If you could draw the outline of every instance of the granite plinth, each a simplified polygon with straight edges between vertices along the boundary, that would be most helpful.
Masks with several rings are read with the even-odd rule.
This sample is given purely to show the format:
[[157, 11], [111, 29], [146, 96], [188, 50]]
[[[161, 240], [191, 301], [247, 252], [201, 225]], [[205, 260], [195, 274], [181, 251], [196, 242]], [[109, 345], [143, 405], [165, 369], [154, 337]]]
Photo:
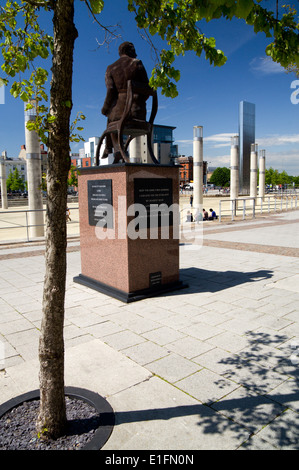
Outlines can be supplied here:
[[110, 296], [126, 303], [134, 302], [140, 300], [176, 290], [185, 288], [188, 286], [181, 281], [168, 284], [162, 284], [158, 286], [145, 289], [133, 292], [125, 292], [83, 275], [80, 274], [74, 278], [74, 282], [85, 286]]
[[[127, 302], [154, 295], [159, 293], [184, 287], [179, 278], [179, 239], [176, 219], [172, 221], [166, 232], [161, 218], [153, 233], [150, 228], [143, 225], [146, 218], [140, 218], [141, 212], [132, 211], [133, 203], [140, 203], [145, 192], [152, 201], [166, 201], [178, 207], [179, 201], [179, 169], [175, 166], [131, 164], [108, 165], [80, 170], [78, 181], [79, 197], [81, 264], [81, 274], [73, 280]], [[161, 197], [156, 199], [150, 193], [155, 194], [156, 188]], [[136, 199], [136, 187], [138, 193], [138, 202]], [[91, 205], [94, 213], [91, 217]], [[144, 181], [144, 193], [142, 187]]]

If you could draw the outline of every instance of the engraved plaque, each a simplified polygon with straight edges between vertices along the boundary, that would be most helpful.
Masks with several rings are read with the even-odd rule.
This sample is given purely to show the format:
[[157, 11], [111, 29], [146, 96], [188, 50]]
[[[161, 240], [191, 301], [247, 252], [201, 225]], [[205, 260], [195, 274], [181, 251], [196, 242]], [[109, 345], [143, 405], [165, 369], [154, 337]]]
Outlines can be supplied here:
[[149, 286], [152, 287], [158, 286], [162, 284], [162, 273], [160, 272], [156, 272], [154, 273], [150, 273], [149, 276]]
[[88, 185], [88, 205], [89, 225], [96, 226], [96, 225], [100, 226], [104, 228], [113, 228], [112, 199], [112, 180], [110, 179], [108, 180], [91, 180], [87, 181]]
[[142, 205], [145, 209], [144, 213], [147, 218], [147, 227], [160, 227], [166, 225], [173, 226], [173, 213], [169, 209], [172, 205], [173, 201], [172, 180], [171, 178], [136, 178], [134, 181], [134, 203]]

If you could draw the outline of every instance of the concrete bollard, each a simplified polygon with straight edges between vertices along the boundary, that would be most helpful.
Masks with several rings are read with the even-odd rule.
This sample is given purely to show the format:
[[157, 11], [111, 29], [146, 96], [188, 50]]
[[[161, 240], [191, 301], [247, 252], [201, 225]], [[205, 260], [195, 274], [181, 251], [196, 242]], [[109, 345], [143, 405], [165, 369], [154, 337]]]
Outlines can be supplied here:
[[230, 178], [230, 190], [231, 208], [236, 214], [237, 205], [237, 201], [239, 193], [239, 137], [240, 136], [236, 135], [231, 138], [231, 155]]
[[42, 183], [41, 166], [41, 161], [40, 144], [38, 134], [34, 131], [27, 130], [27, 122], [36, 120], [36, 112], [35, 107], [26, 111], [26, 104], [25, 107], [25, 132], [26, 152], [27, 172], [28, 194], [28, 200], [29, 210], [34, 212], [29, 212], [29, 231], [30, 237], [40, 237], [44, 236], [44, 219], [42, 210], [43, 206], [41, 183]]
[[201, 213], [202, 213], [203, 201], [203, 126], [194, 126], [193, 129], [193, 183], [194, 187], [193, 194], [193, 204], [195, 209]]

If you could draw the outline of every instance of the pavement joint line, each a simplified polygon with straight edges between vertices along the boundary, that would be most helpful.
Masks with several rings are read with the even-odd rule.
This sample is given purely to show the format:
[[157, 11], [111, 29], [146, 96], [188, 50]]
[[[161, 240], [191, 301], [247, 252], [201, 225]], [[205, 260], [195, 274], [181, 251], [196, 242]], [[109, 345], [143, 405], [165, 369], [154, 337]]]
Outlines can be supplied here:
[[226, 241], [203, 239], [203, 246], [211, 246], [217, 248], [223, 248], [236, 250], [247, 251], [251, 251], [261, 253], [271, 254], [283, 256], [295, 257], [299, 257], [299, 249], [297, 248], [286, 247], [282, 247], [270, 245], [265, 245], [249, 243], [231, 242]]
[[[295, 257], [295, 258], [299, 257], [299, 249], [290, 247], [281, 247], [273, 245], [265, 245], [249, 243], [232, 242], [217, 240], [212, 240], [204, 237], [203, 242], [203, 246], [211, 246], [215, 248], [221, 248], [244, 251], [248, 251], [260, 253], [272, 254], [282, 256]], [[43, 250], [29, 251], [27, 252], [11, 253], [3, 255], [0, 255], [0, 261], [4, 260], [20, 258], [25, 258], [35, 256], [42, 256], [46, 253], [44, 249]], [[80, 246], [74, 246], [70, 247], [67, 247], [67, 253], [78, 251], [80, 251]]]
[[208, 233], [212, 234], [217, 233], [221, 233], [233, 231], [247, 230], [261, 228], [269, 227], [273, 226], [282, 225], [299, 223], [299, 219], [287, 220], [276, 220], [272, 223], [265, 223], [263, 224], [258, 222], [249, 226], [243, 226], [225, 227], [217, 229], [218, 228], [210, 230], [208, 226], [205, 230], [205, 226], [204, 228], [204, 233]]

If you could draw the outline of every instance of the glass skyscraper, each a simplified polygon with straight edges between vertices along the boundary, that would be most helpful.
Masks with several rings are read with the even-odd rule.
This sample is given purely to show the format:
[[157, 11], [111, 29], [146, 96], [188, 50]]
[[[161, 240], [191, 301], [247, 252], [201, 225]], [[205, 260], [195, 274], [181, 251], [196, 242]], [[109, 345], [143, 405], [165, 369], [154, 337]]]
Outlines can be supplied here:
[[250, 162], [251, 144], [255, 143], [255, 104], [250, 103], [245, 101], [241, 101], [239, 108], [239, 151], [240, 159], [239, 172], [240, 194], [249, 194], [250, 188]]

